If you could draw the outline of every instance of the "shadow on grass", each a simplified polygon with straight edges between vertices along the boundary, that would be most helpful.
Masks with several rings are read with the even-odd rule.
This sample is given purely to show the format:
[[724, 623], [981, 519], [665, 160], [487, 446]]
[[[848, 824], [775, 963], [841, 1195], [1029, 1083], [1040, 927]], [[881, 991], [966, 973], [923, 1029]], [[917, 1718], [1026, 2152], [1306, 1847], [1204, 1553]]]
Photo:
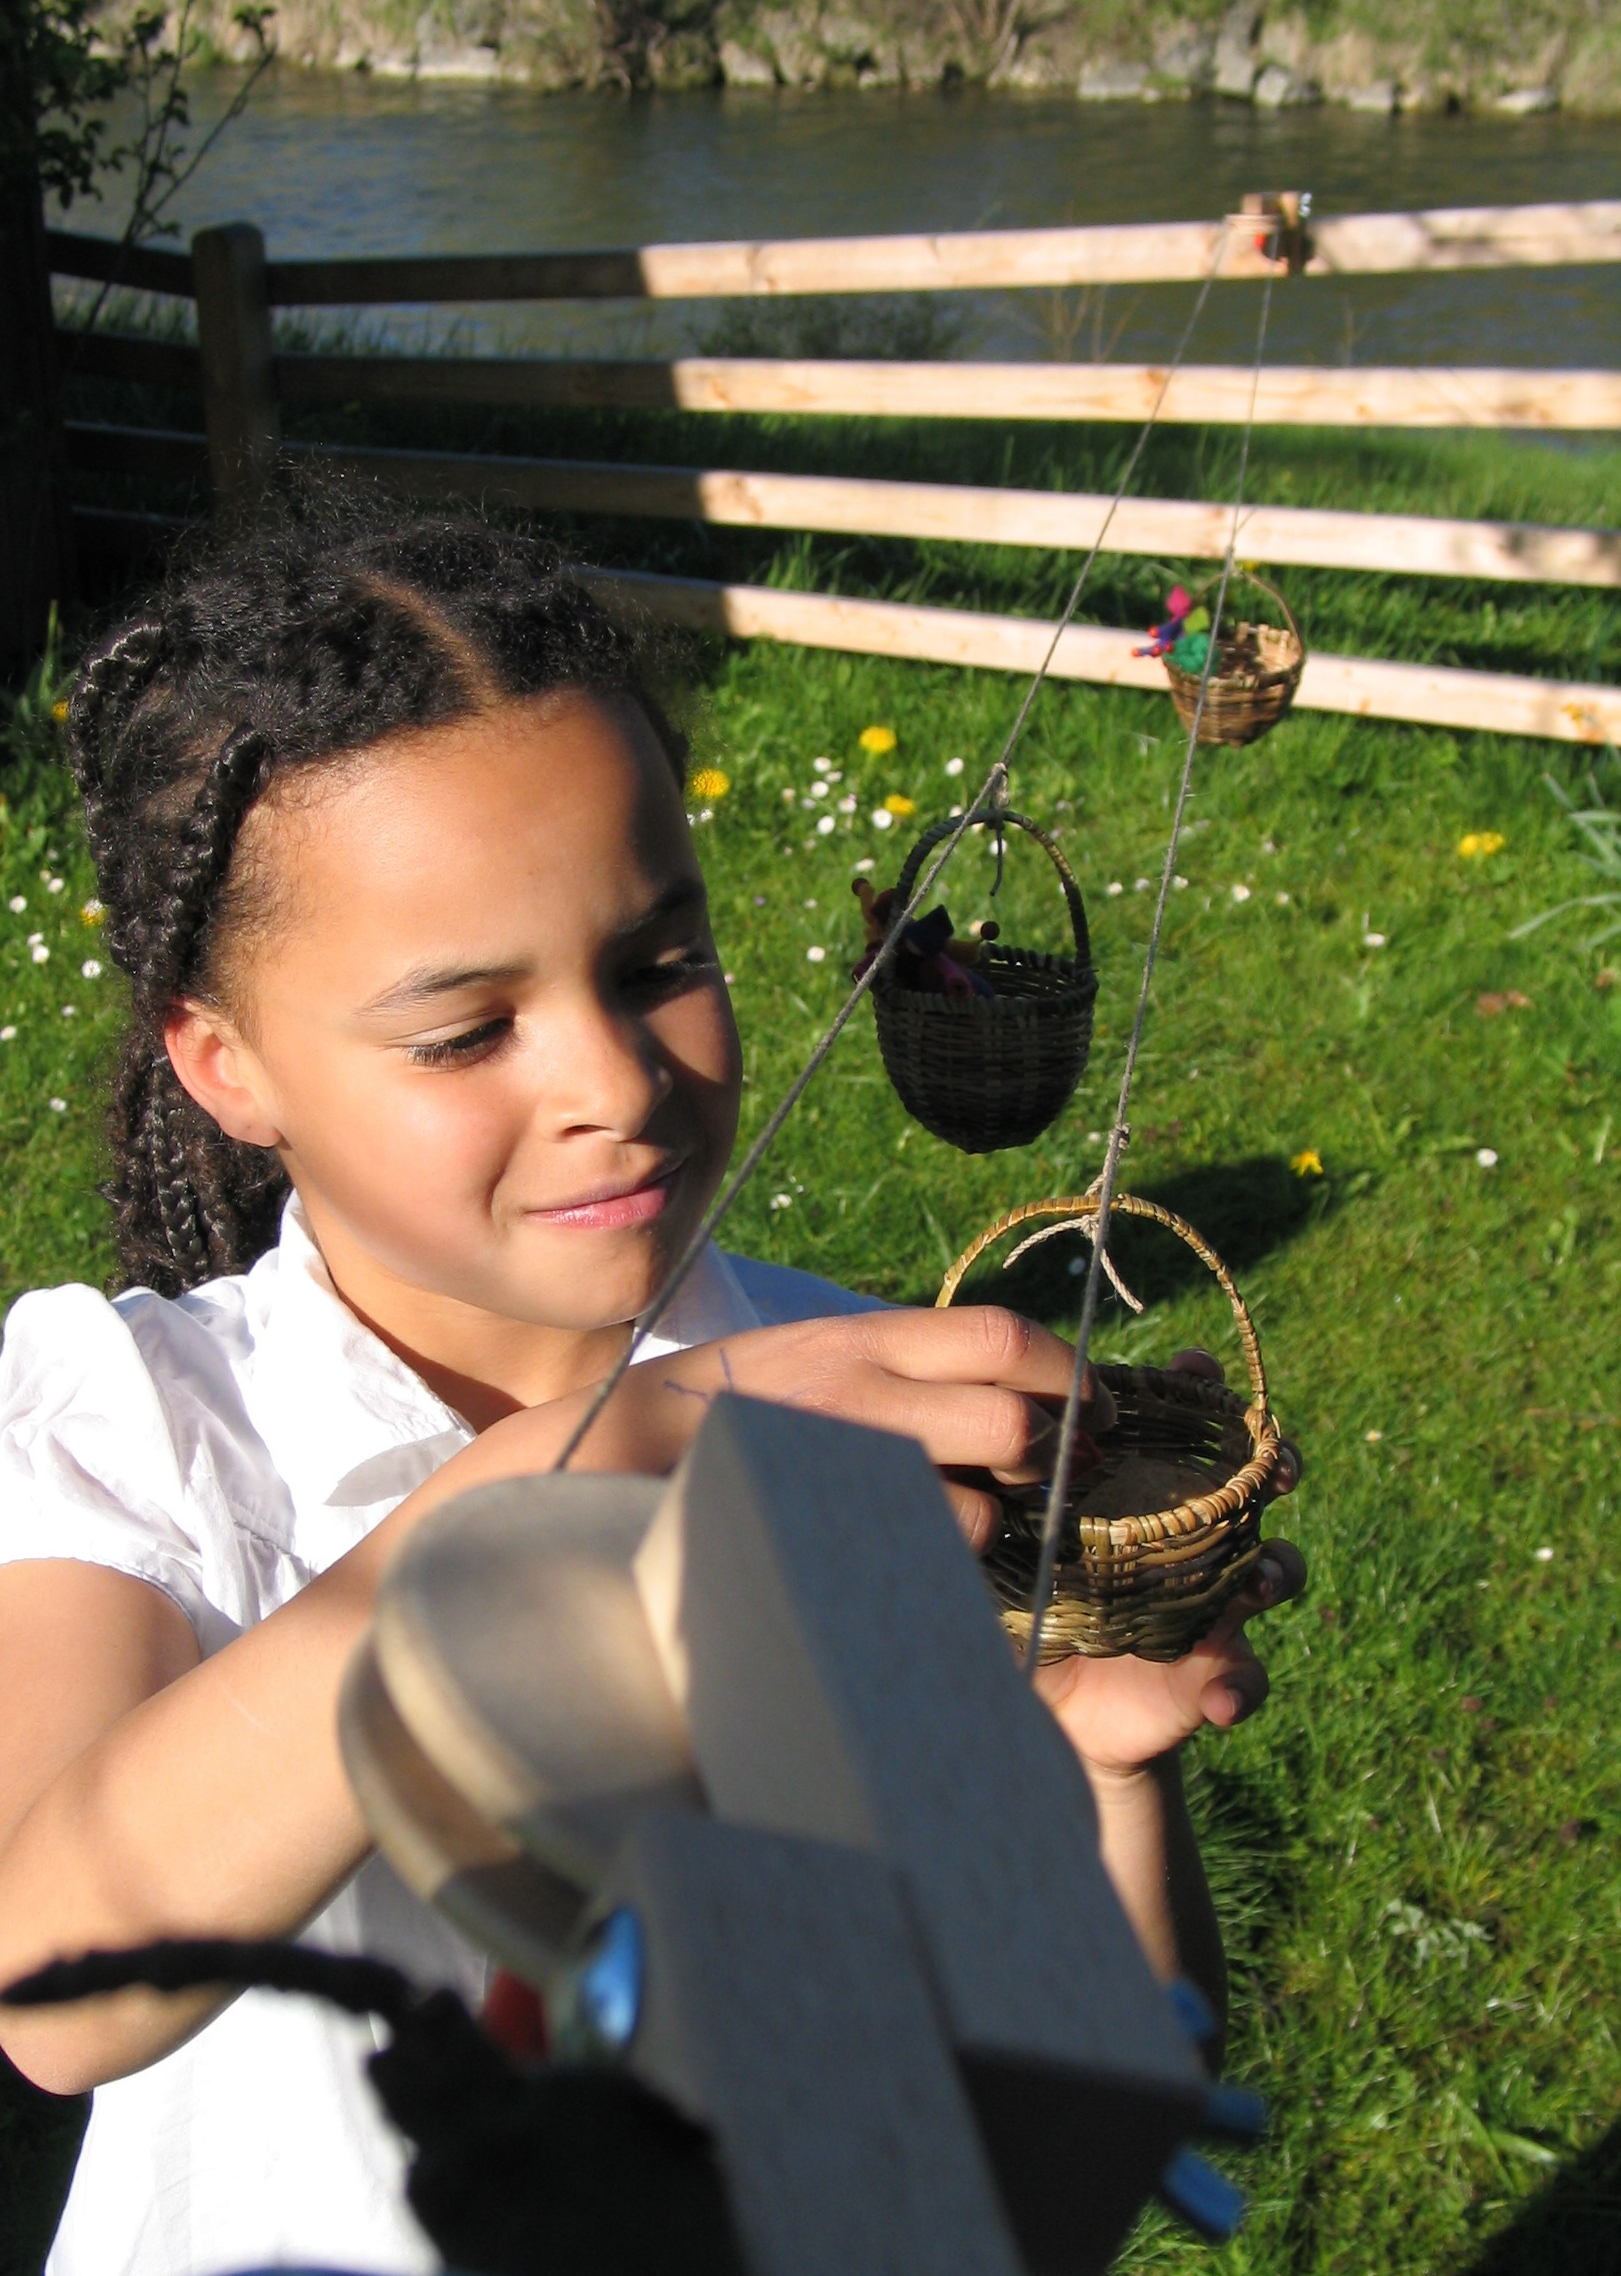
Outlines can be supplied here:
[[[1295, 1176], [1284, 1157], [1260, 1154], [1225, 1163], [1207, 1164], [1135, 1184], [1126, 1170], [1126, 1188], [1173, 1211], [1198, 1231], [1228, 1266], [1242, 1291], [1246, 1273], [1343, 1206], [1355, 1181]], [[973, 1270], [962, 1300], [1002, 1303], [1043, 1323], [1072, 1322], [1078, 1310], [1079, 1284], [1071, 1264], [1088, 1253], [1077, 1237], [1056, 1237], [1019, 1260], [1008, 1272], [997, 1271], [995, 1254]], [[1208, 1270], [1191, 1249], [1156, 1226], [1120, 1218], [1111, 1227], [1110, 1251], [1127, 1285], [1149, 1309], [1206, 1280]], [[998, 1251], [1005, 1256], [1018, 1240], [1010, 1234]]]
[[1621, 2263], [1621, 2125], [1620, 2121], [1538, 2193], [1468, 2267], [1465, 2276], [1612, 2276]]
[[54, 2097], [34, 2088], [0, 2053], [0, 2276], [38, 2276], [55, 2234], [89, 2114], [90, 2096]]

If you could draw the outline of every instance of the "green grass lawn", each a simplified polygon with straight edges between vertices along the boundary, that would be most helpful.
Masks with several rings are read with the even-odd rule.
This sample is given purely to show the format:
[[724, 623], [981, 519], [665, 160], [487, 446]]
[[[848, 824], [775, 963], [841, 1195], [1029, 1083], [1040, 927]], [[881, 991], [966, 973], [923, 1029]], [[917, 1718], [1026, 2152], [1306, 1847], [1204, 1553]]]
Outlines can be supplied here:
[[[1621, 2197], [1615, 2116], [1621, 2093], [1621, 1876], [1615, 1863], [1621, 1676], [1615, 1581], [1621, 992], [1577, 917], [1511, 942], [1517, 923], [1596, 884], [1542, 775], [1574, 785], [1590, 757], [1550, 746], [1302, 715], [1255, 748], [1202, 757], [1139, 1074], [1126, 1182], [1190, 1215], [1227, 1255], [1258, 1314], [1279, 1413], [1309, 1466], [1288, 1523], [1314, 1565], [1310, 1596], [1271, 1624], [1272, 1706], [1253, 1726], [1195, 1747], [1194, 1785], [1234, 1960], [1234, 2073], [1264, 2088], [1277, 2115], [1270, 2145], [1240, 2161], [1252, 2215], [1224, 2265], [1260, 2276], [1583, 2276], [1613, 2267]], [[728, 1242], [906, 1301], [930, 1301], [949, 1257], [1010, 1202], [1082, 1188], [1098, 1169], [1133, 998], [1181, 750], [1168, 700], [1050, 686], [1015, 767], [1016, 803], [1059, 827], [1086, 894], [1102, 985], [1092, 1062], [1070, 1115], [1030, 1150], [969, 1161], [911, 1126], [884, 1081], [866, 1014], [836, 1053], [736, 1212]], [[859, 859], [892, 876], [910, 830], [944, 811], [999, 747], [1019, 691], [999, 676], [759, 648], [703, 661], [698, 755], [732, 780], [699, 828], [747, 1048], [746, 1120], [759, 1121], [840, 999], [860, 935], [849, 883]], [[119, 1026], [119, 991], [85, 907], [93, 880], [60, 786], [22, 771], [0, 839], [0, 1305], [26, 1286], [109, 1270], [97, 1181], [101, 1078]], [[1311, 640], [1324, 648], [1614, 679], [1621, 671], [1613, 597], [1298, 575], [1288, 585]], [[1621, 459], [1475, 444], [1266, 441], [1255, 494], [1603, 521]], [[750, 540], [752, 573], [1034, 610], [1050, 602], [1063, 569], [1013, 555]], [[1191, 1264], [1131, 1227], [1120, 1249], [1149, 1313], [1105, 1312], [1100, 1354], [1143, 1359], [1196, 1339], [1237, 1356], [1220, 1297]], [[1015, 841], [998, 910], [1008, 938], [1057, 945], [1063, 910], [1036, 848]], [[1079, 1289], [1055, 1243], [1012, 1286], [1017, 1302], [1064, 1326]], [[1163, 573], [1118, 565], [1098, 590], [1099, 613], [1145, 622]], [[959, 924], [992, 914], [990, 859], [965, 849], [944, 893]], [[1157, 2272], [1205, 2256], [1150, 2216], [1125, 2265]], [[1230, 446], [1176, 439], [1215, 496]], [[863, 757], [857, 736], [876, 721], [895, 728], [893, 755]], [[883, 832], [871, 816], [895, 792], [918, 809]], [[1462, 836], [1500, 832], [1501, 850], [1465, 858]], [[819, 756], [842, 778], [810, 803]]]

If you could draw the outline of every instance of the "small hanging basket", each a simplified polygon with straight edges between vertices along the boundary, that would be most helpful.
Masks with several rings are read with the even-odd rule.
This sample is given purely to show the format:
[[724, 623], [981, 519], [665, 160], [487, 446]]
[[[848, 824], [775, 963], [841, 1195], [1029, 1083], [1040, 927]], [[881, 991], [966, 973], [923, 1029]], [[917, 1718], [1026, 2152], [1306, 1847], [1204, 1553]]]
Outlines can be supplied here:
[[[987, 942], [978, 963], [995, 994], [963, 1000], [906, 988], [888, 970], [879, 974], [872, 991], [881, 1056], [887, 1073], [908, 1112], [929, 1132], [967, 1153], [985, 1153], [1028, 1143], [1049, 1126], [1067, 1104], [1087, 1063], [1097, 986], [1082, 895], [1057, 842], [1036, 823], [1008, 810], [984, 826], [1017, 828], [1032, 836], [1049, 856], [1063, 889], [1074, 939], [1074, 955], [1058, 955]], [[927, 853], [960, 826], [951, 818], [926, 830], [911, 850], [896, 887], [896, 907], [906, 906]]]
[[[1110, 1212], [1151, 1220], [1176, 1233], [1214, 1274], [1234, 1310], [1249, 1377], [1250, 1397], [1189, 1371], [1101, 1364], [1095, 1371], [1116, 1400], [1117, 1420], [1095, 1443], [1099, 1461], [1076, 1478], [1062, 1523], [1053, 1597], [1042, 1631], [1042, 1659], [1128, 1654], [1162, 1662], [1180, 1658], [1209, 1630], [1259, 1552], [1261, 1514], [1279, 1467], [1281, 1440], [1268, 1404], [1265, 1373], [1255, 1325], [1223, 1262], [1193, 1228], [1167, 1208], [1121, 1193]], [[984, 1560], [1007, 1630], [1021, 1642], [1027, 1641], [1046, 1499], [1043, 1488], [1003, 1490], [1006, 1535]], [[1036, 1218], [1063, 1218], [1036, 1239], [1073, 1229], [1095, 1238], [1098, 1220], [1096, 1190], [1085, 1195], [1016, 1206], [983, 1232], [951, 1266], [936, 1302], [947, 1307], [977, 1257], [1009, 1231]]]
[[[1199, 729], [1199, 744], [1245, 745], [1263, 736], [1287, 714], [1298, 689], [1306, 657], [1298, 625], [1281, 593], [1248, 570], [1236, 574], [1277, 606], [1285, 621], [1284, 626], [1239, 620], [1221, 627]], [[1197, 712], [1201, 673], [1184, 670], [1167, 654], [1163, 659], [1176, 709], [1184, 727], [1191, 729]]]

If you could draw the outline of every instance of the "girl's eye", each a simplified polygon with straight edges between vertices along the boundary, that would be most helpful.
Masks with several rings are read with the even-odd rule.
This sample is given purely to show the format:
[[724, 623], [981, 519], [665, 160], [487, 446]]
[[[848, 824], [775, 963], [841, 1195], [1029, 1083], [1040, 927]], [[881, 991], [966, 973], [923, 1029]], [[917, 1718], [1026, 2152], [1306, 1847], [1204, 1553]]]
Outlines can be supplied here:
[[471, 1030], [429, 1043], [406, 1046], [406, 1055], [413, 1065], [439, 1067], [470, 1063], [486, 1054], [511, 1031], [511, 1021], [503, 1017], [485, 1022]]
[[675, 990], [714, 970], [718, 960], [712, 949], [695, 946], [636, 969], [628, 976], [631, 988], [654, 993]]

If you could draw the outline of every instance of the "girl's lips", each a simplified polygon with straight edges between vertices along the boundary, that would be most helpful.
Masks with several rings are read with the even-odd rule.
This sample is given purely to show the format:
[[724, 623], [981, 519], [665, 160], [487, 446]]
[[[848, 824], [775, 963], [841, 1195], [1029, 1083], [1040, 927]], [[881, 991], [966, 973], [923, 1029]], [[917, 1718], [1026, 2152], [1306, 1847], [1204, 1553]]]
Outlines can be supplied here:
[[533, 1219], [550, 1226], [590, 1229], [621, 1229], [646, 1223], [660, 1215], [668, 1204], [676, 1174], [676, 1165], [632, 1190], [554, 1208], [528, 1211]]

